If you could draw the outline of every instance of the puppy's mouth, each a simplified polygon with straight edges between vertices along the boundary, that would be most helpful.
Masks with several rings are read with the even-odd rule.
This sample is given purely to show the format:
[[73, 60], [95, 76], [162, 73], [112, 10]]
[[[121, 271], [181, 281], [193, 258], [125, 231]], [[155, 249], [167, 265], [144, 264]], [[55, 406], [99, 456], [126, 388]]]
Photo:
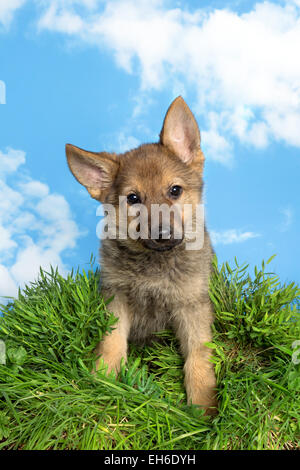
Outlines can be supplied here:
[[143, 245], [147, 248], [158, 252], [162, 252], [169, 251], [176, 247], [177, 246], [182, 243], [183, 239], [157, 239], [159, 240], [145, 239], [147, 240], [143, 240]]

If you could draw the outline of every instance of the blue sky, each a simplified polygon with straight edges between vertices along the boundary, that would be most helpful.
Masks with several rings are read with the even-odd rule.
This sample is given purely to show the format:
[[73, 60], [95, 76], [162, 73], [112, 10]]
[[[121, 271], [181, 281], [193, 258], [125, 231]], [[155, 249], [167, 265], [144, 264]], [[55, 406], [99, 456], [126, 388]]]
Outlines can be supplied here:
[[285, 281], [300, 281], [299, 269], [300, 85], [300, 0], [259, 2], [241, 1], [198, 1], [64, 0], [58, 1], [0, 0], [0, 295], [16, 295], [16, 289], [37, 277], [39, 266], [58, 265], [64, 274], [73, 267], [84, 267], [98, 250], [96, 203], [74, 179], [67, 168], [64, 147], [67, 142], [94, 151], [107, 150], [122, 152], [140, 143], [157, 141], [166, 109], [178, 93], [183, 96], [196, 116], [201, 130], [202, 147], [206, 156], [205, 177], [206, 220], [220, 261], [237, 259], [253, 266], [275, 254], [271, 267]]

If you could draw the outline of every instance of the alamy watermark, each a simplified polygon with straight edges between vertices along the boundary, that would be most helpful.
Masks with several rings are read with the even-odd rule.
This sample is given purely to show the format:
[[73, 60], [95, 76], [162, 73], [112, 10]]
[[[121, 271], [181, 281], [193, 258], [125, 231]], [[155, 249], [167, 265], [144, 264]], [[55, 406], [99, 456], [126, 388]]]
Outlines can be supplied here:
[[0, 80], [0, 104], [6, 104], [6, 86], [4, 81]]
[[198, 250], [203, 247], [204, 239], [204, 207], [202, 203], [195, 206], [188, 204], [181, 205], [176, 203], [171, 205], [165, 204], [151, 204], [150, 208], [143, 204], [128, 205], [126, 196], [119, 196], [119, 204], [116, 208], [113, 204], [102, 204], [97, 208], [96, 215], [102, 217], [96, 228], [96, 234], [101, 240], [106, 239], [116, 239], [125, 240], [129, 238], [132, 240], [140, 240], [165, 241], [175, 245], [185, 240], [185, 248], [188, 250]]

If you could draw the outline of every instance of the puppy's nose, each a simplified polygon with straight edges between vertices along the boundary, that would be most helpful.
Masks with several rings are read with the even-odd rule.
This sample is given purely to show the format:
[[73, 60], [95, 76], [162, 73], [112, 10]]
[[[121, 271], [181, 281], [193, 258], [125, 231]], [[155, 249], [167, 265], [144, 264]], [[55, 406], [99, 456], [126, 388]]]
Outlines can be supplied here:
[[159, 228], [158, 234], [158, 238], [155, 239], [156, 242], [161, 243], [165, 243], [170, 240], [172, 239], [172, 229], [170, 228], [163, 228], [161, 225]]

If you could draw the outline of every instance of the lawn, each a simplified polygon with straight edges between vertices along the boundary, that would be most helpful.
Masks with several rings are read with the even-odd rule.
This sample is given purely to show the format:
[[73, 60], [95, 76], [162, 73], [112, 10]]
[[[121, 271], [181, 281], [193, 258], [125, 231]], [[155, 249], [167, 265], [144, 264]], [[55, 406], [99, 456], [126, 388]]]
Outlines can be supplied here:
[[300, 317], [299, 286], [292, 284], [282, 284], [276, 275], [268, 272], [271, 263], [264, 264], [251, 275], [249, 266], [230, 266], [226, 263], [218, 267], [215, 260], [210, 292], [216, 313], [213, 342], [207, 345], [213, 349], [215, 367], [218, 381], [219, 413], [217, 417], [205, 417], [197, 407], [187, 406], [182, 373], [183, 362], [178, 349], [178, 344], [171, 331], [165, 331], [158, 335], [158, 341], [146, 347], [130, 345], [128, 365], [123, 364], [119, 377], [109, 376], [103, 370], [94, 376], [91, 372], [95, 358], [92, 350], [104, 334], [110, 332], [116, 321], [98, 292], [99, 272], [91, 267], [88, 272], [74, 272], [64, 279], [56, 270], [49, 273], [41, 271], [39, 279], [26, 287], [14, 301], [0, 307], [3, 315], [0, 319], [0, 338], [6, 347], [6, 363], [0, 364], [0, 449], [165, 449], [169, 450], [222, 449], [300, 449], [300, 363], [300, 348], [295, 341], [300, 339]]

